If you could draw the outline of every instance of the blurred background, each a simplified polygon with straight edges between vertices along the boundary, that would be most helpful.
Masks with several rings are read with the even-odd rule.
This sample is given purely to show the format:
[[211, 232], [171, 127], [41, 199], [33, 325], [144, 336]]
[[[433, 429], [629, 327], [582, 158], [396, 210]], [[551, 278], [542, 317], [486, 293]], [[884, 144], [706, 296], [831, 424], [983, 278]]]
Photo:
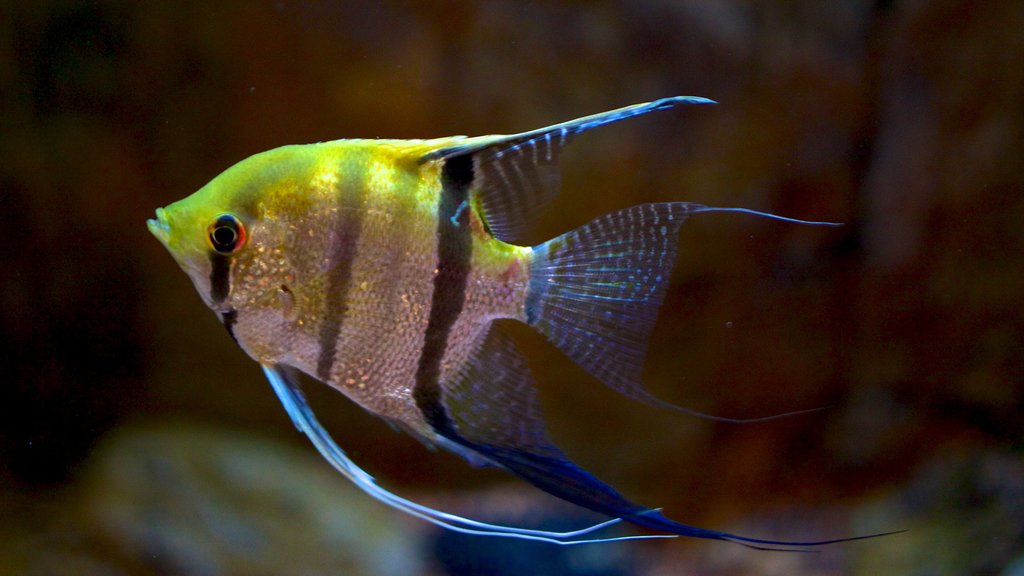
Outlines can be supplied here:
[[[0, 3], [0, 430], [0, 574], [415, 574], [1024, 575], [1024, 56], [1024, 4], [1017, 0], [839, 1], [431, 2], [77, 2]], [[638, 202], [680, 200], [771, 211], [800, 218], [846, 222], [839, 229], [802, 227], [735, 214], [703, 215], [685, 225], [674, 280], [652, 342], [645, 376], [650, 389], [667, 400], [721, 416], [748, 418], [820, 406], [825, 410], [763, 424], [729, 425], [656, 410], [616, 396], [527, 329], [515, 333], [538, 376], [552, 435], [574, 459], [636, 500], [686, 523], [764, 538], [817, 539], [907, 529], [904, 534], [828, 547], [816, 555], [759, 552], [724, 543], [681, 539], [563, 549], [449, 535], [373, 502], [335, 474], [291, 424], [253, 362], [239, 351], [144, 224], [156, 208], [188, 195], [239, 159], [279, 145], [355, 137], [409, 138], [519, 131], [677, 93], [710, 97], [721, 105], [662, 112], [581, 136], [563, 155], [564, 192], [533, 232], [536, 243], [609, 212]], [[579, 526], [598, 520], [498, 471], [473, 469], [454, 456], [430, 452], [322, 385], [307, 382], [311, 403], [342, 446], [386, 487], [423, 502], [472, 517], [535, 526]]]

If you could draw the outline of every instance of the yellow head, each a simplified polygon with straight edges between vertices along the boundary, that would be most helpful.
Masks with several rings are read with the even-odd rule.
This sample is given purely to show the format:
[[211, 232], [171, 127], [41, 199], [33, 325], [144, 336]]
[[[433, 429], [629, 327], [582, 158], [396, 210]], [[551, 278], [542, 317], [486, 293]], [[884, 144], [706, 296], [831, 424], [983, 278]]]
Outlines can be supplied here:
[[[285, 363], [305, 369], [294, 354], [309, 356], [322, 347], [346, 308], [336, 301], [348, 293], [337, 284], [349, 276], [358, 253], [365, 261], [356, 273], [363, 275], [363, 292], [388, 265], [379, 252], [394, 244], [391, 238], [422, 232], [422, 260], [430, 261], [429, 245], [437, 226], [431, 209], [436, 206], [436, 194], [425, 203], [419, 198], [425, 182], [436, 183], [436, 166], [426, 167], [427, 181], [420, 172], [421, 142], [401, 146], [394, 141], [342, 140], [325, 143], [282, 147], [250, 157], [227, 170], [194, 194], [157, 211], [157, 217], [148, 222], [150, 231], [160, 240], [191, 279], [201, 297], [218, 316], [248, 355], [265, 364]], [[363, 244], [372, 248], [359, 252]]]
[[292, 188], [296, 177], [309, 163], [309, 154], [300, 146], [286, 146], [250, 157], [229, 168], [195, 193], [164, 208], [157, 209], [155, 218], [147, 221], [149, 230], [168, 250], [184, 271], [189, 275], [202, 298], [212, 310], [223, 312], [231, 280], [230, 276], [234, 261], [244, 257], [260, 234], [260, 223], [273, 209], [274, 198], [279, 196], [282, 188]]

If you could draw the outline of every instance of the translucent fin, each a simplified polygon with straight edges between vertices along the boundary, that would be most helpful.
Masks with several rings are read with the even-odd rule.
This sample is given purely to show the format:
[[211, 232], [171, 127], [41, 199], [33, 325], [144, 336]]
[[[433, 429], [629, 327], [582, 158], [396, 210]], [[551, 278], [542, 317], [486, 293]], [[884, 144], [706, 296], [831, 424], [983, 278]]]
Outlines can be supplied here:
[[[479, 342], [465, 366], [456, 377], [456, 382], [445, 384], [442, 400], [447, 419], [435, 426], [437, 432], [464, 450], [473, 451], [514, 473], [541, 489], [564, 500], [604, 514], [629, 520], [650, 513], [648, 509], [630, 502], [613, 488], [572, 462], [547, 436], [528, 365], [499, 325], [493, 322], [488, 332]], [[679, 535], [716, 538], [713, 532], [678, 525], [673, 532]]]
[[500, 323], [492, 323], [486, 335], [479, 339], [470, 359], [462, 366], [453, 382], [443, 384], [443, 402], [445, 410], [460, 437], [476, 442], [494, 446], [508, 446], [551, 457], [558, 457], [562, 454], [548, 439], [532, 376], [525, 360], [502, 328]]
[[607, 484], [574, 463], [547, 438], [528, 367], [512, 343], [497, 324], [493, 324], [457, 378], [460, 382], [444, 386], [443, 403], [447, 418], [435, 430], [453, 444], [460, 446], [459, 452], [472, 451], [512, 472], [539, 488], [563, 500], [637, 525], [680, 536], [728, 541], [759, 549], [800, 551], [804, 548], [866, 537], [818, 541], [794, 542], [756, 539], [682, 524], [663, 516], [660, 511], [635, 504]]
[[562, 499], [584, 507], [637, 525], [664, 533], [687, 537], [725, 541], [760, 550], [796, 552], [808, 552], [807, 548], [879, 537], [899, 533], [900, 531], [825, 540], [797, 541], [774, 540], [754, 538], [682, 524], [663, 515], [660, 510], [642, 507], [628, 500], [614, 489], [574, 463], [564, 457], [549, 457], [505, 447], [475, 446], [478, 450], [537, 487]]
[[575, 531], [555, 532], [492, 524], [466, 518], [427, 507], [396, 495], [378, 486], [373, 478], [350, 459], [320, 424], [305, 400], [298, 383], [295, 372], [286, 366], [263, 366], [264, 372], [297, 429], [308, 436], [321, 455], [337, 470], [367, 494], [386, 505], [444, 528], [462, 533], [485, 536], [502, 537], [544, 542], [561, 545], [570, 545], [631, 540], [676, 537], [667, 534], [624, 536], [603, 538], [581, 538], [622, 521], [616, 518]]
[[467, 139], [454, 146], [434, 151], [424, 156], [422, 162], [472, 154], [474, 162], [474, 182], [472, 193], [479, 201], [486, 222], [493, 235], [506, 243], [520, 240], [537, 211], [559, 192], [560, 184], [558, 165], [560, 151], [575, 135], [600, 126], [651, 112], [686, 104], [714, 104], [707, 98], [680, 96], [630, 106], [519, 134], [490, 136]]
[[620, 515], [625, 511], [642, 511], [641, 507], [631, 504], [611, 487], [575, 465], [548, 439], [533, 383], [533, 379], [525, 362], [499, 324], [492, 324], [487, 334], [481, 338], [473, 354], [452, 384], [445, 384], [442, 400], [448, 421], [436, 426], [436, 431], [450, 441], [475, 452], [513, 472], [555, 496], [598, 512]]
[[676, 258], [679, 228], [691, 214], [706, 212], [740, 212], [795, 223], [815, 225], [837, 225], [833, 223], [804, 221], [741, 208], [718, 208], [690, 203], [661, 203], [639, 205], [606, 215], [578, 229], [534, 247], [529, 290], [526, 302], [526, 320], [574, 361], [608, 386], [634, 399], [656, 406], [728, 422], [759, 422], [817, 410], [813, 409], [744, 420], [708, 415], [658, 399], [642, 387], [641, 376], [650, 334], [653, 329]]
[[[492, 524], [466, 518], [434, 509], [403, 498], [378, 486], [373, 477], [356, 465], [337, 445], [318, 421], [305, 400], [293, 371], [283, 366], [263, 366], [263, 370], [297, 429], [306, 434], [325, 459], [338, 471], [371, 497], [391, 507], [446, 529], [468, 534], [529, 540], [561, 545], [569, 545], [684, 536], [723, 540], [758, 549], [771, 550], [802, 551], [791, 547], [814, 546], [875, 537], [894, 533], [822, 541], [792, 542], [756, 539], [683, 525], [664, 517], [659, 510], [643, 508], [629, 502], [608, 486], [565, 458], [517, 450], [511, 447], [492, 447], [466, 442], [472, 447], [541, 488], [568, 501], [611, 515], [612, 519], [576, 531], [556, 532]], [[588, 535], [618, 523], [623, 520], [667, 533], [601, 538], [582, 538]]]

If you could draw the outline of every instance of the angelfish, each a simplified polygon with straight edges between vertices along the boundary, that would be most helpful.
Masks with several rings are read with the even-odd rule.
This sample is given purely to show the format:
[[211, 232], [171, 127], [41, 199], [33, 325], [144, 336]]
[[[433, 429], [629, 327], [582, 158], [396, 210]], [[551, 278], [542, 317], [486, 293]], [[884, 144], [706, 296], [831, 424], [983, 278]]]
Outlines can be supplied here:
[[[627, 396], [659, 406], [669, 406], [643, 389], [640, 379], [647, 344], [674, 265], [679, 228], [689, 216], [704, 212], [729, 211], [820, 225], [741, 208], [717, 208], [686, 202], [651, 203], [624, 208], [534, 247], [518, 245], [533, 217], [559, 189], [559, 152], [576, 135], [613, 122], [685, 104], [713, 103], [699, 97], [674, 97], [622, 108], [519, 134], [413, 140], [350, 139], [277, 148], [240, 161], [189, 197], [157, 210], [148, 230], [165, 246], [240, 347], [261, 365], [294, 421], [334, 466], [374, 497], [394, 507], [443, 526], [465, 532], [566, 543], [616, 540], [580, 537], [622, 520], [663, 534], [732, 541], [753, 547], [805, 547], [852, 539], [796, 542], [753, 538], [681, 524], [652, 509], [634, 503], [572, 461], [547, 437], [529, 367], [498, 319], [510, 319], [530, 325], [601, 382]], [[560, 533], [484, 523], [429, 508], [383, 490], [338, 448], [314, 417], [299, 389], [298, 371], [334, 387], [363, 407], [427, 443], [454, 451], [474, 464], [499, 466], [559, 498], [611, 517], [610, 521], [572, 532]]]

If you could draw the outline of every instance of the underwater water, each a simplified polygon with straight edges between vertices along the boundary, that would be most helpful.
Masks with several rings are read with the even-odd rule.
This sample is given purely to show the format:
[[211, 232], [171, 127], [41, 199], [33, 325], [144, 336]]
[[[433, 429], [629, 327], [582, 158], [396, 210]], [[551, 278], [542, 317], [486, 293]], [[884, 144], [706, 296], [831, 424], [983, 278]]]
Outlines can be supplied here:
[[[865, 2], [477, 2], [85, 2], [55, 1], [0, 6], [0, 236], [4, 254], [0, 303], [0, 559], [1, 574], [392, 574], [1013, 575], [1024, 567], [1024, 164], [1024, 4], [1015, 1]], [[814, 555], [761, 552], [726, 543], [679, 539], [562, 548], [454, 535], [375, 503], [331, 470], [291, 423], [256, 366], [234, 344], [144, 224], [156, 208], [191, 193], [236, 161], [279, 145], [355, 137], [409, 138], [515, 132], [677, 93], [711, 97], [720, 104], [662, 112], [581, 136], [562, 154], [563, 190], [530, 235], [540, 242], [612, 211], [642, 202], [688, 201], [769, 211], [798, 218], [844, 222], [841, 228], [809, 228], [733, 214], [701, 215], [683, 226], [676, 266], [646, 360], [645, 383], [658, 397], [708, 413], [744, 419], [809, 408], [824, 409], [767, 423], [737, 425], [660, 411], [609, 391], [528, 328], [513, 333], [536, 374], [551, 434], [568, 454], [633, 499], [689, 524], [772, 539], [821, 539], [897, 530], [902, 534], [826, 547]], [[319, 417], [350, 456], [392, 491], [439, 508], [484, 520], [562, 530], [602, 520], [496, 470], [478, 469], [396, 432], [332, 390], [309, 381], [305, 387]], [[639, 528], [616, 526], [613, 534], [643, 533]]]

